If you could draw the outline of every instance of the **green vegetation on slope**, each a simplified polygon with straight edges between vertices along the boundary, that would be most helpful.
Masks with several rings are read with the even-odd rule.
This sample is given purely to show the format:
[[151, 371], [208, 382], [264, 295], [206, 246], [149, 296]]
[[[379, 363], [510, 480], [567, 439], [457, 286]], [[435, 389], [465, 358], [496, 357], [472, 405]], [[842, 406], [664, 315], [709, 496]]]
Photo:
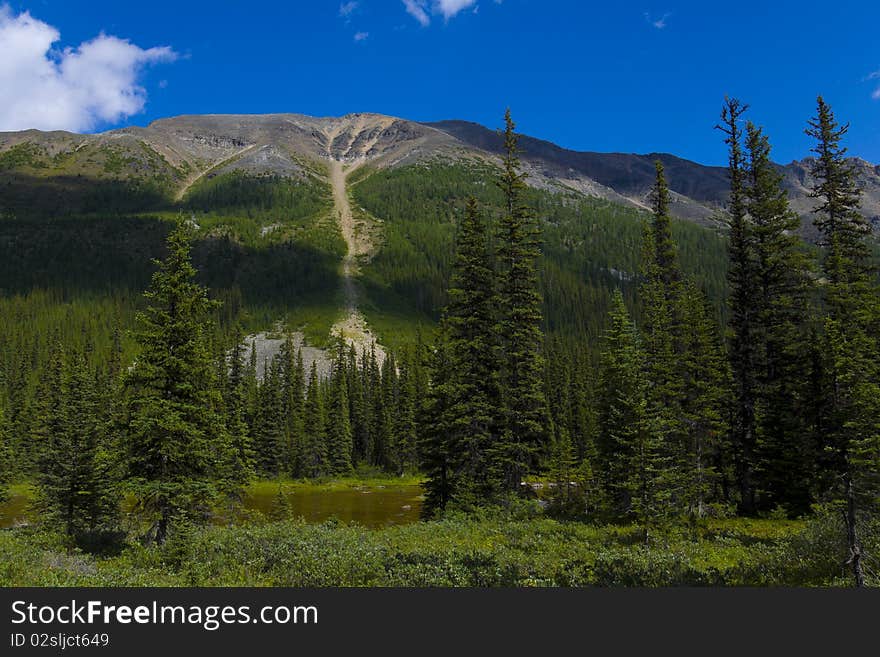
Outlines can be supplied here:
[[[446, 299], [445, 293], [451, 268], [456, 227], [463, 216], [465, 199], [472, 195], [485, 211], [496, 216], [504, 201], [501, 192], [494, 181], [498, 170], [489, 164], [476, 161], [454, 163], [439, 161], [380, 171], [355, 180], [353, 191], [355, 202], [384, 222], [382, 247], [364, 271], [363, 280], [368, 296], [378, 310], [397, 314], [404, 327], [413, 317], [428, 316], [437, 319]], [[630, 299], [634, 296], [644, 213], [609, 202], [568, 192], [528, 189], [526, 202], [535, 209], [544, 227], [541, 270], [546, 328], [553, 332], [595, 339], [600, 334], [613, 289], [622, 286]], [[673, 231], [679, 244], [684, 270], [693, 275], [719, 308], [725, 287], [725, 239], [716, 232], [687, 222], [675, 221]]]

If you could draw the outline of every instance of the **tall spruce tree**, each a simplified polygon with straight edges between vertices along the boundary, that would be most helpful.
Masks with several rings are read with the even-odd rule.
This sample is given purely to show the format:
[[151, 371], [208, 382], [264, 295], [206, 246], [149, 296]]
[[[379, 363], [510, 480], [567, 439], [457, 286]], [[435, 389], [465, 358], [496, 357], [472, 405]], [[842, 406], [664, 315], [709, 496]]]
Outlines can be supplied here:
[[524, 174], [520, 169], [517, 136], [509, 108], [505, 113], [504, 150], [501, 175], [498, 183], [505, 200], [498, 228], [497, 242], [498, 292], [502, 363], [500, 380], [502, 393], [502, 434], [493, 449], [493, 471], [500, 488], [508, 493], [518, 492], [522, 478], [537, 465], [547, 446], [548, 411], [543, 386], [544, 365], [542, 323], [542, 299], [538, 283], [537, 260], [540, 256], [541, 230], [535, 214], [526, 204]]
[[8, 486], [10, 482], [12, 473], [12, 455], [8, 438], [8, 428], [6, 420], [6, 415], [2, 406], [0, 406], [0, 503], [4, 502], [8, 497]]
[[391, 470], [396, 459], [394, 437], [394, 416], [397, 406], [397, 366], [394, 354], [389, 352], [382, 362], [377, 394], [373, 397], [374, 407], [373, 414], [374, 464], [384, 470]]
[[646, 422], [647, 408], [644, 374], [644, 354], [639, 335], [626, 307], [621, 292], [616, 289], [612, 299], [612, 308], [609, 316], [610, 324], [603, 338], [599, 369], [597, 453], [601, 487], [606, 507], [612, 517], [622, 517], [630, 511], [631, 495], [628, 484], [631, 472], [630, 465], [634, 456], [634, 436]]
[[244, 343], [240, 328], [236, 327], [233, 333], [233, 345], [228, 358], [229, 373], [227, 378], [226, 397], [226, 422], [231, 442], [232, 458], [227, 476], [231, 481], [229, 492], [235, 498], [254, 474], [255, 455], [253, 449], [250, 430], [246, 421], [247, 390], [246, 367], [244, 360]]
[[[434, 444], [427, 447], [434, 461], [444, 465], [435, 472], [443, 481], [428, 481], [428, 489], [450, 487], [438, 498], [443, 504], [454, 498], [462, 506], [493, 496], [497, 488], [490, 478], [490, 455], [496, 455], [501, 419], [498, 412], [501, 396], [499, 387], [501, 368], [496, 314], [498, 302], [494, 275], [489, 257], [489, 231], [474, 199], [469, 199], [456, 236], [456, 255], [450, 282], [449, 299], [441, 324], [440, 339], [443, 344], [437, 363], [444, 371], [435, 370], [432, 407], [437, 415], [426, 426], [427, 436]], [[438, 448], [445, 451], [443, 458], [432, 455]]]
[[754, 513], [756, 508], [754, 477], [754, 464], [757, 435], [755, 413], [757, 389], [756, 368], [755, 316], [753, 303], [756, 292], [754, 266], [752, 228], [748, 217], [747, 192], [747, 163], [743, 148], [743, 130], [740, 123], [748, 107], [735, 98], [726, 98], [721, 115], [721, 123], [716, 127], [724, 133], [729, 153], [730, 192], [727, 205], [728, 225], [728, 267], [729, 348], [734, 394], [731, 428], [735, 462], [735, 474], [739, 490], [739, 507], [741, 512], [748, 514]]
[[832, 493], [842, 504], [850, 556], [848, 560], [856, 586], [866, 585], [860, 531], [863, 523], [876, 514], [880, 497], [880, 334], [880, 292], [870, 270], [868, 258], [868, 226], [858, 211], [860, 196], [852, 167], [846, 159], [846, 149], [840, 144], [849, 127], [837, 122], [830, 107], [820, 96], [817, 101], [817, 116], [810, 121], [807, 134], [816, 139], [813, 196], [818, 200], [816, 225], [820, 229], [825, 252], [822, 264], [826, 281], [823, 286], [825, 309], [825, 350], [827, 354], [827, 386], [825, 396], [828, 415], [825, 425], [825, 448], [832, 456], [830, 464], [834, 473]]
[[302, 442], [303, 420], [302, 416], [305, 388], [305, 373], [302, 361], [302, 350], [296, 346], [292, 334], [288, 333], [280, 353], [282, 365], [282, 378], [281, 391], [285, 433], [285, 451], [282, 464], [282, 470], [288, 474], [296, 470], [296, 465]]
[[330, 381], [328, 406], [327, 411], [327, 434], [328, 462], [329, 470], [335, 474], [348, 474], [352, 471], [353, 445], [353, 440], [349, 413], [348, 388], [348, 378], [350, 374], [346, 367], [347, 360], [344, 341], [340, 339], [337, 350]]
[[115, 520], [118, 500], [114, 490], [116, 483], [110, 476], [111, 463], [104, 444], [105, 436], [100, 418], [94, 378], [84, 353], [75, 353], [66, 357], [62, 355], [62, 378], [59, 393], [61, 401], [56, 429], [49, 437], [41, 453], [38, 478], [39, 502], [42, 518], [61, 527], [68, 540], [68, 546], [72, 547], [78, 537], [112, 525]]
[[254, 444], [258, 469], [264, 476], [276, 477], [287, 471], [288, 453], [287, 427], [284, 401], [284, 368], [280, 357], [276, 356], [264, 367], [264, 377], [259, 389], [259, 404], [254, 432]]
[[718, 489], [722, 477], [728, 468], [727, 449], [730, 376], [717, 322], [707, 296], [691, 282], [686, 284], [683, 296], [683, 354], [680, 366], [684, 381], [681, 408], [687, 446], [684, 462], [679, 464], [679, 480], [682, 506], [693, 527], [706, 515], [709, 501], [715, 493], [718, 499], [723, 498]]
[[456, 443], [453, 439], [455, 435], [447, 424], [454, 416], [448, 409], [454, 399], [452, 357], [447, 340], [440, 337], [431, 359], [431, 384], [427, 393], [421, 414], [424, 430], [419, 438], [420, 467], [425, 476], [423, 486], [425, 493], [425, 499], [422, 506], [422, 518], [431, 518], [444, 509], [453, 501], [456, 492], [455, 461], [459, 453], [455, 449]]
[[302, 459], [302, 474], [307, 477], [316, 477], [329, 473], [328, 461], [326, 424], [326, 419], [322, 392], [317, 370], [317, 364], [313, 361], [310, 371], [307, 388], [307, 392], [304, 410], [304, 425]]
[[781, 506], [798, 515], [809, 511], [813, 467], [817, 458], [809, 430], [805, 423], [809, 360], [804, 357], [808, 350], [808, 265], [797, 234], [800, 223], [798, 216], [790, 210], [786, 193], [782, 187], [782, 176], [770, 158], [771, 149], [768, 139], [761, 129], [748, 121], [745, 136], [748, 161], [747, 207], [751, 222], [755, 295], [752, 300], [753, 330], [751, 335], [755, 345], [756, 384], [755, 405], [756, 436], [755, 473], [759, 504], [765, 509]]
[[195, 281], [196, 272], [190, 260], [190, 234], [185, 225], [180, 224], [168, 235], [166, 260], [159, 262], [149, 290], [145, 294], [149, 307], [138, 315], [139, 329], [135, 335], [139, 350], [135, 364], [126, 376], [129, 393], [127, 416], [128, 482], [140, 508], [154, 519], [154, 536], [157, 543], [164, 543], [174, 523], [183, 520], [205, 520], [212, 503], [219, 494], [218, 477], [231, 455], [230, 441], [223, 419], [217, 411], [221, 403], [220, 392], [212, 383], [213, 365], [208, 347], [210, 312], [216, 304], [208, 299], [207, 291]]
[[395, 473], [400, 474], [416, 465], [417, 457], [417, 438], [416, 409], [418, 404], [416, 382], [411, 356], [400, 360], [399, 369], [397, 406], [394, 418], [394, 450], [395, 457], [392, 468]]
[[645, 378], [650, 384], [646, 389], [649, 411], [660, 437], [664, 454], [670, 467], [668, 483], [673, 489], [674, 501], [679, 501], [678, 490], [688, 483], [685, 473], [690, 462], [688, 455], [688, 433], [684, 423], [683, 401], [685, 393], [683, 373], [681, 365], [684, 356], [683, 295], [683, 277], [678, 263], [677, 248], [672, 235], [669, 207], [669, 192], [662, 163], [658, 159], [655, 163], [655, 184], [652, 191], [653, 209], [652, 221], [645, 231], [642, 258], [643, 281], [640, 287], [644, 318], [641, 333], [643, 339]]

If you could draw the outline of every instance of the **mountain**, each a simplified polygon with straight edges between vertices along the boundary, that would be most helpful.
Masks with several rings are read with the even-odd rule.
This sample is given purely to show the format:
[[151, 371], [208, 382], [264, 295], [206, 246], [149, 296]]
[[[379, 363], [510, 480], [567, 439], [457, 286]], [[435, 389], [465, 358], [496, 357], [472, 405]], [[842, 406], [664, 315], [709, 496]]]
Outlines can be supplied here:
[[[345, 162], [368, 161], [375, 168], [398, 167], [433, 158], [491, 160], [502, 151], [500, 134], [479, 124], [456, 120], [422, 124], [375, 114], [353, 114], [336, 118], [318, 118], [295, 114], [182, 116], [158, 120], [145, 128], [131, 127], [93, 135], [31, 131], [0, 133], [0, 171], [43, 181], [30, 199], [0, 198], [0, 210], [22, 209], [35, 198], [43, 202], [61, 195], [74, 193], [83, 179], [141, 181], [144, 194], [160, 188], [171, 191], [178, 200], [198, 180], [234, 171], [302, 178], [310, 161], [331, 158]], [[728, 196], [726, 169], [703, 165], [668, 154], [601, 153], [572, 151], [541, 139], [523, 135], [520, 142], [524, 166], [534, 187], [556, 190], [569, 190], [640, 208], [647, 207], [656, 158], [663, 161], [672, 193], [674, 215], [708, 225], [714, 223]], [[809, 159], [780, 166], [793, 207], [807, 219], [814, 204], [809, 197]], [[863, 191], [863, 213], [880, 229], [880, 166], [853, 159]], [[815, 237], [807, 221], [806, 236]]]
[[[663, 163], [673, 198], [672, 210], [676, 216], [708, 223], [725, 204], [728, 194], [728, 179], [726, 168], [706, 166], [665, 153], [638, 154], [582, 152], [569, 150], [547, 141], [523, 135], [520, 141], [522, 157], [546, 177], [576, 188], [585, 180], [598, 184], [597, 194], [611, 200], [624, 199], [639, 206], [647, 206], [649, 193], [654, 180], [654, 161], [659, 159]], [[806, 218], [811, 216], [815, 201], [809, 197], [809, 187], [813, 181], [809, 173], [812, 160], [807, 159], [780, 167], [793, 209]], [[467, 144], [492, 153], [500, 153], [503, 146], [501, 135], [476, 123], [454, 120], [426, 124], [457, 138]], [[854, 157], [851, 161], [857, 172], [857, 178], [863, 190], [862, 211], [880, 231], [880, 165], [874, 165]], [[813, 231], [807, 230], [808, 236], [815, 237]]]
[[[320, 118], [294, 114], [181, 116], [92, 135], [34, 131], [0, 133], [0, 293], [27, 294], [36, 289], [61, 290], [61, 296], [120, 294], [127, 299], [146, 285], [170, 218], [186, 217], [199, 231], [194, 255], [203, 281], [225, 300], [228, 316], [256, 331], [271, 330], [280, 320], [301, 328], [314, 344], [335, 333], [362, 347], [378, 338], [386, 345], [403, 342], [421, 325], [434, 324], [445, 301], [456, 224], [468, 196], [476, 198], [486, 213], [499, 213], [504, 202], [496, 185], [501, 138], [478, 124], [456, 121], [424, 124], [372, 113]], [[719, 307], [725, 291], [726, 261], [723, 233], [716, 222], [726, 197], [726, 171], [665, 154], [579, 153], [524, 135], [520, 143], [531, 203], [545, 225], [542, 282], [548, 331], [595, 345], [614, 288], [620, 288], [634, 301], [643, 221], [657, 157], [664, 162], [673, 194], [674, 227], [683, 265]], [[795, 209], [806, 214], [811, 207], [809, 161], [781, 167]], [[880, 168], [855, 160], [865, 192], [864, 211], [875, 220], [880, 213]]]

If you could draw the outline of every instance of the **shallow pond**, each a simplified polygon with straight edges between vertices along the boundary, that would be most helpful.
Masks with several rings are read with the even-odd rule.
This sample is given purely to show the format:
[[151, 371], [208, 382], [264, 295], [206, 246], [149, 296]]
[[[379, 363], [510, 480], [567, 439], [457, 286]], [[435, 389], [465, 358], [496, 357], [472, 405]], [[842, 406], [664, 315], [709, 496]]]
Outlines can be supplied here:
[[[333, 516], [343, 522], [353, 521], [368, 527], [378, 527], [416, 522], [419, 518], [422, 502], [422, 488], [418, 485], [372, 485], [367, 483], [341, 487], [327, 487], [319, 485], [285, 484], [280, 486], [269, 482], [260, 482], [248, 488], [244, 501], [245, 509], [260, 512], [268, 518], [274, 519], [303, 517], [307, 522], [321, 522]], [[0, 528], [7, 528], [33, 520], [33, 514], [28, 511], [33, 492], [18, 486], [7, 501], [0, 505]]]
[[416, 485], [372, 486], [364, 485], [345, 488], [323, 489], [319, 487], [293, 487], [284, 489], [283, 502], [277, 488], [265, 486], [249, 489], [244, 501], [245, 508], [258, 511], [271, 518], [288, 517], [293, 518], [302, 517], [311, 522], [318, 522], [334, 517], [344, 522], [353, 521], [368, 527], [376, 527], [417, 522], [422, 504], [422, 488]]

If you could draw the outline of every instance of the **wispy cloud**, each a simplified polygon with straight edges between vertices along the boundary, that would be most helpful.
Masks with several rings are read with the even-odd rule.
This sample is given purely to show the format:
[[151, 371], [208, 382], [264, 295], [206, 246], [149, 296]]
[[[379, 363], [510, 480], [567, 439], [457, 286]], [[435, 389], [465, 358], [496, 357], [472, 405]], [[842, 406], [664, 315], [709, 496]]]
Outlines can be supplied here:
[[664, 13], [661, 17], [657, 18], [653, 17], [649, 12], [645, 12], [643, 15], [646, 22], [656, 29], [661, 30], [667, 28], [667, 22], [669, 18], [672, 14], [669, 12]]
[[430, 25], [430, 17], [426, 10], [427, 4], [426, 0], [403, 0], [406, 11], [424, 27]]
[[369, 33], [367, 32], [357, 32], [353, 37], [354, 41], [357, 42], [361, 42], [365, 40], [369, 37]]
[[[865, 76], [864, 81], [869, 81], [880, 80], [880, 70], [877, 70]], [[876, 100], [880, 100], [880, 85], [871, 94], [872, 99]]]
[[[447, 21], [451, 19], [464, 10], [475, 6], [478, 0], [402, 0], [407, 12], [424, 27], [430, 24], [432, 15], [441, 16]], [[500, 0], [495, 0], [497, 4], [501, 4]]]
[[31, 16], [27, 11], [16, 15], [8, 5], [0, 5], [0, 130], [18, 130], [30, 128], [52, 130], [89, 131], [103, 124], [112, 123], [143, 111], [147, 98], [146, 90], [138, 83], [143, 68], [150, 64], [173, 61], [179, 56], [169, 47], [142, 48], [126, 40], [102, 33], [93, 39], [60, 51], [52, 47], [61, 37], [56, 28]]
[[339, 15], [344, 18], [349, 18], [358, 8], [360, 4], [358, 0], [350, 0], [350, 1], [342, 3], [339, 8]]

